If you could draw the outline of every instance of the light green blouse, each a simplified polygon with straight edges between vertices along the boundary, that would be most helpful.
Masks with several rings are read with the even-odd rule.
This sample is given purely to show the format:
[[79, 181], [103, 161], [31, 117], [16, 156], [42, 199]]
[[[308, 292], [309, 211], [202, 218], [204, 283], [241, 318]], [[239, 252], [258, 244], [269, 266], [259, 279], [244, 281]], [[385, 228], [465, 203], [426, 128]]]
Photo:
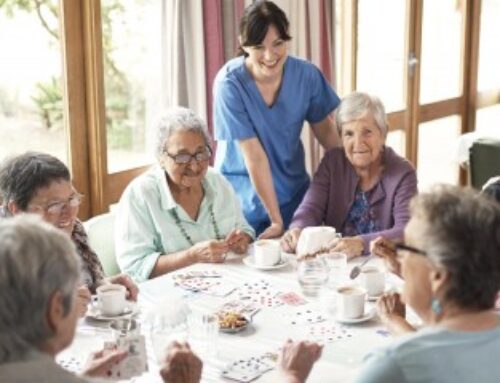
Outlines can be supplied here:
[[224, 177], [210, 167], [203, 181], [205, 195], [201, 204], [197, 220], [192, 220], [182, 207], [176, 203], [167, 184], [164, 171], [160, 166], [155, 166], [131, 182], [127, 187], [122, 196], [117, 209], [115, 228], [115, 237], [117, 261], [122, 271], [130, 275], [138, 282], [147, 280], [159, 256], [176, 252], [192, 247], [175, 221], [173, 211], [177, 212], [181, 225], [194, 243], [216, 238], [209, 207], [213, 206], [214, 217], [221, 236], [225, 237], [232, 229], [240, 229], [254, 237], [254, 231], [246, 221], [242, 213], [239, 202], [231, 186]]

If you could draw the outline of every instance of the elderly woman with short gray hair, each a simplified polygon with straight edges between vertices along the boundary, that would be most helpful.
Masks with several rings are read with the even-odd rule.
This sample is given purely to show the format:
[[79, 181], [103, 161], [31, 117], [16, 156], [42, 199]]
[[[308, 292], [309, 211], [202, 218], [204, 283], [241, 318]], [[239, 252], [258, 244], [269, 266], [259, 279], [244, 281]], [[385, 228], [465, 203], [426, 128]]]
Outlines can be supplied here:
[[415, 170], [410, 163], [385, 145], [388, 128], [384, 106], [377, 97], [362, 92], [354, 92], [344, 98], [336, 112], [336, 125], [342, 140], [343, 147], [332, 149], [326, 153], [301, 204], [295, 213], [289, 230], [284, 235], [281, 242], [283, 249], [290, 252], [294, 252], [302, 229], [306, 227], [323, 225], [334, 226], [344, 237], [332, 245], [332, 250], [345, 252], [350, 257], [367, 254], [369, 250], [369, 242], [379, 236], [383, 236], [394, 239], [402, 237], [404, 228], [409, 219], [408, 203], [417, 192], [417, 182]]
[[243, 254], [254, 237], [254, 230], [249, 226], [242, 213], [239, 202], [230, 184], [219, 174], [208, 166], [212, 153], [209, 136], [204, 122], [189, 109], [177, 107], [169, 110], [160, 118], [157, 127], [157, 138], [156, 153], [158, 164], [131, 182], [123, 193], [117, 210], [116, 243], [117, 259], [121, 269], [133, 276], [139, 282], [198, 262], [217, 263], [223, 262], [228, 252]]
[[[0, 382], [81, 382], [85, 381], [58, 367], [54, 361], [55, 356], [72, 342], [78, 318], [78, 308], [76, 303], [77, 291], [80, 280], [80, 264], [73, 245], [69, 237], [59, 230], [35, 216], [22, 215], [17, 217], [0, 220], [0, 308]], [[127, 353], [121, 352], [113, 352], [105, 356], [101, 352], [93, 355], [92, 360], [84, 370], [84, 375], [105, 377], [108, 370], [117, 362], [124, 358]]]

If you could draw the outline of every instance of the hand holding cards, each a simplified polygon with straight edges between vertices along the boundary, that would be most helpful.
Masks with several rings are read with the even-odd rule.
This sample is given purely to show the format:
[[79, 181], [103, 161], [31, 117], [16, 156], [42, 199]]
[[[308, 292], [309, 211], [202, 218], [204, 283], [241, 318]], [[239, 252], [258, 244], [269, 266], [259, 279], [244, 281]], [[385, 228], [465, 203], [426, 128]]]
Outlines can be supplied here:
[[108, 352], [116, 350], [126, 352], [125, 358], [116, 364], [112, 366], [108, 372], [108, 376], [113, 379], [130, 379], [133, 377], [140, 375], [148, 370], [145, 342], [145, 338], [141, 335], [130, 337], [123, 337], [119, 338], [115, 341], [105, 342], [104, 346], [105, 350], [104, 352], [108, 351]]

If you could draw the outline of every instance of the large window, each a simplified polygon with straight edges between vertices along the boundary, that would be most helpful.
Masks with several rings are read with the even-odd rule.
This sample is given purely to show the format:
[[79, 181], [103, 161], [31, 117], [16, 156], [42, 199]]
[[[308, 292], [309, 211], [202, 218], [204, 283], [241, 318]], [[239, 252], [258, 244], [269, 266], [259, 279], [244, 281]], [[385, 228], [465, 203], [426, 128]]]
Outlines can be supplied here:
[[59, 10], [57, 1], [30, 2], [13, 0], [3, 2], [0, 8], [0, 67], [0, 134], [1, 138], [0, 153], [0, 160], [9, 155], [21, 153], [27, 150], [32, 150], [48, 152], [68, 163], [67, 138], [63, 115], [63, 88], [61, 44], [59, 34]]
[[[77, 189], [87, 196], [81, 210], [82, 219], [106, 211], [111, 203], [116, 202], [127, 184], [153, 162], [152, 137], [147, 133], [155, 116], [169, 101], [163, 99], [169, 74], [173, 72], [165, 55], [176, 54], [176, 49], [168, 49], [165, 40], [169, 38], [165, 20], [175, 20], [173, 3], [155, 0], [2, 0], [0, 4], [0, 130], [1, 137], [0, 160], [11, 154], [32, 150], [40, 150], [54, 154], [70, 165]], [[337, 84], [341, 95], [356, 89], [377, 94], [388, 107], [390, 130], [387, 143], [416, 164], [422, 188], [436, 182], [465, 183], [465, 178], [451, 161], [450, 147], [461, 133], [472, 130], [498, 135], [500, 115], [500, 52], [498, 48], [500, 0], [467, 1], [463, 0], [354, 0], [335, 2], [335, 41]], [[204, 70], [203, 60], [197, 60], [187, 79], [205, 78], [197, 73]], [[176, 37], [178, 42], [191, 32], [192, 19], [182, 19], [182, 34]], [[195, 97], [203, 99], [207, 96], [198, 92]]]
[[153, 161], [152, 137], [148, 128], [160, 110], [162, 102], [161, 87], [161, 51], [162, 34], [161, 25], [161, 2], [154, 0], [101, 0], [101, 11], [103, 38], [103, 55], [105, 92], [108, 168], [109, 174], [148, 164]]

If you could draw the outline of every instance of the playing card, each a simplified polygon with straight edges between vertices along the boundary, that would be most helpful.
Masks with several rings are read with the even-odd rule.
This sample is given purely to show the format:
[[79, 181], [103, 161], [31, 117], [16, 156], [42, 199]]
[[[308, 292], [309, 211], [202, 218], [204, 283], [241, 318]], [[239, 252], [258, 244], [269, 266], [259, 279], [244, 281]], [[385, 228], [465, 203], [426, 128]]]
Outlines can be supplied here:
[[116, 349], [121, 350], [126, 350], [128, 353], [126, 357], [116, 365], [112, 366], [108, 376], [113, 379], [130, 379], [133, 377], [140, 375], [148, 370], [146, 349], [144, 336], [141, 335], [137, 336], [120, 338], [115, 342], [105, 342], [104, 348], [108, 350], [112, 350]]
[[326, 317], [319, 311], [311, 308], [304, 307], [296, 310], [290, 314], [286, 314], [287, 319], [289, 324], [294, 325], [299, 325], [312, 324], [325, 321]]
[[305, 332], [305, 336], [308, 340], [316, 342], [320, 344], [324, 344], [342, 340], [347, 339], [352, 337], [352, 333], [346, 327], [338, 325], [333, 323], [327, 322], [322, 322], [313, 324], [307, 328]]
[[276, 297], [280, 292], [273, 287], [272, 287], [270, 283], [264, 280], [260, 280], [253, 282], [248, 282], [244, 284], [238, 289], [237, 293], [238, 299], [243, 300], [254, 303], [262, 307], [275, 307], [283, 305], [283, 302]]
[[277, 299], [288, 305], [296, 306], [306, 304], [307, 302], [303, 297], [298, 294], [294, 292], [288, 292], [286, 293], [282, 293], [277, 296]]
[[252, 318], [254, 314], [260, 310], [260, 306], [253, 302], [250, 302], [246, 300], [232, 300], [224, 303], [217, 311], [220, 312], [235, 312], [240, 314], [248, 318]]
[[73, 356], [71, 357], [58, 359], [58, 364], [65, 369], [71, 372], [76, 373], [80, 373], [82, 367], [81, 363], [78, 359]]
[[266, 372], [274, 368], [275, 363], [269, 356], [269, 354], [265, 354], [260, 356], [247, 359], [242, 359], [235, 361], [222, 371], [222, 377], [244, 383], [250, 382], [256, 379]]

